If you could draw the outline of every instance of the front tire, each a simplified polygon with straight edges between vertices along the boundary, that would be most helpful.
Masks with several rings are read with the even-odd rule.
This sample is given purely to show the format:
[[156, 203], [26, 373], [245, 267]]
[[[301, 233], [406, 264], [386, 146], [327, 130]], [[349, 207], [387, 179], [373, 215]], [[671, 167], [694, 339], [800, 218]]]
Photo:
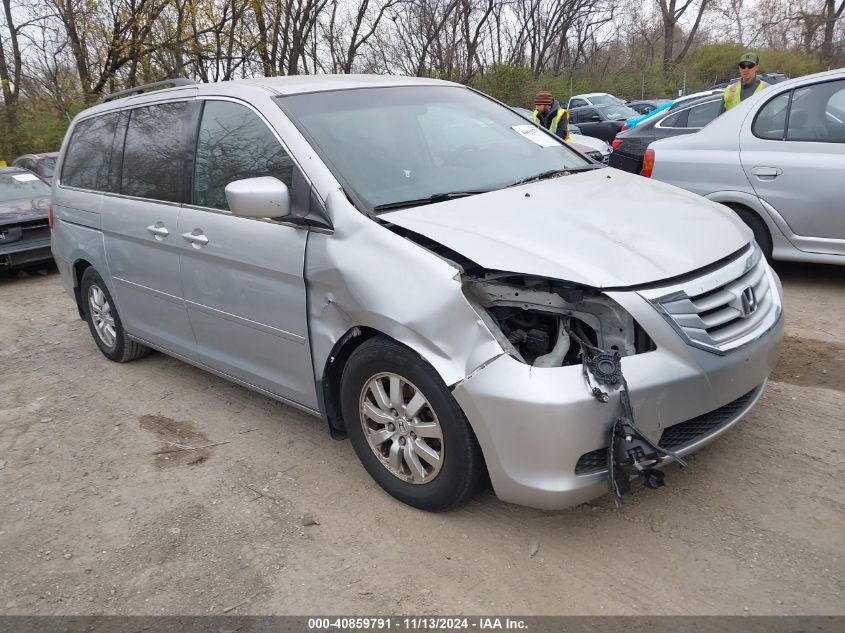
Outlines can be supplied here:
[[466, 417], [437, 373], [415, 353], [387, 337], [379, 336], [365, 342], [352, 353], [344, 369], [341, 384], [341, 407], [348, 435], [358, 456], [366, 470], [383, 489], [397, 499], [416, 508], [431, 511], [446, 511], [466, 502], [480, 490], [484, 481], [484, 467], [482, 453]]
[[123, 363], [145, 356], [151, 352], [150, 348], [129, 339], [124, 330], [113, 300], [102, 278], [92, 266], [84, 271], [80, 283], [80, 294], [84, 316], [95, 342], [104, 356], [113, 361]]

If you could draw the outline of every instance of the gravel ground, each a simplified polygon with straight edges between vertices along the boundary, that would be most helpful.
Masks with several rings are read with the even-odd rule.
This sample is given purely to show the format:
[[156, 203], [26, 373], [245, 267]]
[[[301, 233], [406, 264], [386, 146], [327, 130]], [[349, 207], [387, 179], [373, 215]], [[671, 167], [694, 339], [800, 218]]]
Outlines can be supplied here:
[[[786, 291], [787, 331], [782, 358], [760, 403], [742, 424], [692, 457], [687, 471], [669, 467], [666, 488], [656, 491], [638, 489], [631, 503], [616, 509], [608, 496], [567, 511], [543, 512], [501, 503], [489, 492], [449, 514], [426, 514], [402, 505], [380, 491], [359, 464], [349, 443], [332, 441], [316, 419], [161, 354], [119, 366], [102, 357], [53, 270], [0, 275], [0, 614], [744, 614], [843, 614], [845, 578], [845, 268], [783, 265], [778, 266]], [[212, 447], [182, 452], [167, 442]]]

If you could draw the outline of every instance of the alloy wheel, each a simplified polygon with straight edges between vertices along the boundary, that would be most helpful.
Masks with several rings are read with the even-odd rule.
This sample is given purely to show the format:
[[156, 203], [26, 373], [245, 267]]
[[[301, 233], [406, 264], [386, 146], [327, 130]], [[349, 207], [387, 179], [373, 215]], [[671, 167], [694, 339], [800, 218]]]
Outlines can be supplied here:
[[386, 469], [399, 479], [414, 484], [425, 484], [434, 479], [441, 470], [444, 457], [443, 433], [437, 416], [425, 396], [413, 383], [394, 373], [379, 373], [368, 380], [362, 389], [359, 400], [360, 419], [368, 444]]
[[116, 339], [115, 321], [111, 311], [111, 307], [105, 294], [101, 288], [95, 284], [90, 284], [88, 291], [88, 302], [91, 318], [95, 329], [100, 339], [106, 346], [110, 348], [114, 347]]

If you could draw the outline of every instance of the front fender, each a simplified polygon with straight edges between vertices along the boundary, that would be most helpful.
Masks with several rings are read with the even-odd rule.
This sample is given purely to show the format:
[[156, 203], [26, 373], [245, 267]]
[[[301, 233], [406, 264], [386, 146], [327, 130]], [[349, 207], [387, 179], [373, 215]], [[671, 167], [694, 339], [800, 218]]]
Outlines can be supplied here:
[[329, 356], [337, 341], [353, 327], [366, 327], [382, 332], [414, 350], [434, 368], [446, 385], [451, 386], [462, 380], [475, 369], [505, 352], [463, 294], [459, 268], [355, 210], [340, 190], [329, 196], [326, 203], [335, 222], [334, 233], [311, 232], [306, 250], [305, 275], [308, 291], [308, 316], [315, 380], [320, 381]]

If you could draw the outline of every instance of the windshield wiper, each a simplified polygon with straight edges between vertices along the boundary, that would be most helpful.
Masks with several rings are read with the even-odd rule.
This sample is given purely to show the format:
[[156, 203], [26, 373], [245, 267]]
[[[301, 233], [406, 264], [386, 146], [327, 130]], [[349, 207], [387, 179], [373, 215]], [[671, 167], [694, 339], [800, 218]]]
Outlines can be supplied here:
[[472, 190], [468, 191], [458, 191], [433, 194], [425, 198], [407, 200], [381, 204], [374, 207], [373, 210], [377, 212], [383, 211], [394, 210], [409, 207], [426, 205], [470, 196], [488, 192], [490, 190]]
[[587, 165], [587, 166], [564, 169], [559, 169], [544, 171], [539, 174], [522, 179], [507, 186], [512, 187], [531, 182], [543, 180], [557, 176], [566, 175], [573, 173], [577, 173], [585, 171], [590, 171], [601, 167], [601, 165]]

